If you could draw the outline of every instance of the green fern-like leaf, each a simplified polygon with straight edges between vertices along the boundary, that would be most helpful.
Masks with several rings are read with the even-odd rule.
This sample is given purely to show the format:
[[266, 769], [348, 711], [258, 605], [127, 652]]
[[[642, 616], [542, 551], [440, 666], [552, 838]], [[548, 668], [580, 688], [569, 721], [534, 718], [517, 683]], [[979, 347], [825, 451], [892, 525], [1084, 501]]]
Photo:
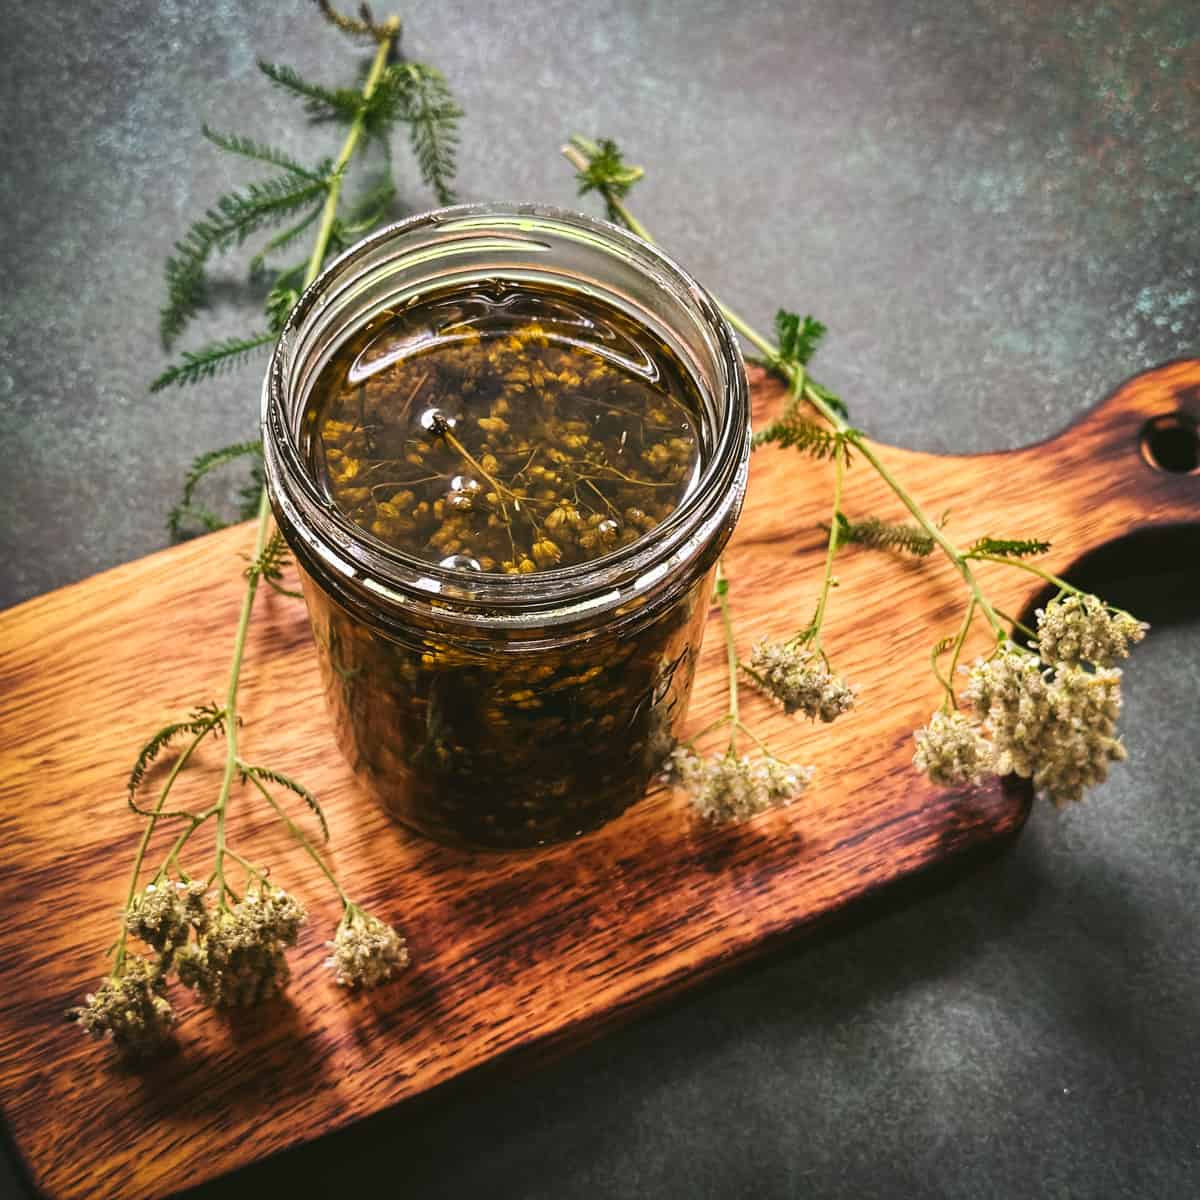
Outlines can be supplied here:
[[326, 173], [322, 170], [313, 171], [305, 167], [293, 158], [282, 151], [239, 135], [222, 133], [205, 124], [201, 128], [202, 135], [213, 144], [226, 151], [251, 159], [264, 162], [313, 181], [320, 181]]
[[787, 363], [807, 364], [815, 352], [826, 331], [826, 326], [809, 314], [802, 318], [797, 314], [781, 308], [776, 312], [775, 327], [780, 359]]
[[187, 525], [191, 522], [199, 523], [207, 532], [222, 528], [227, 524], [209, 510], [194, 503], [194, 492], [200, 481], [213, 472], [242, 458], [252, 456], [261, 461], [261, 442], [254, 441], [234, 444], [204, 453], [195, 459], [186, 475], [180, 501], [168, 514], [167, 524], [172, 537], [177, 540], [185, 535]]
[[587, 159], [587, 166], [576, 174], [580, 197], [594, 190], [605, 200], [607, 217], [615, 223], [621, 223], [621, 216], [613, 202], [622, 200], [644, 175], [644, 168], [624, 163], [623, 154], [616, 142], [607, 138], [596, 141], [576, 135], [570, 138], [570, 143]]
[[989, 537], [982, 537], [972, 544], [967, 551], [967, 556], [988, 555], [1019, 558], [1032, 557], [1046, 553], [1050, 548], [1050, 542], [1038, 539], [1000, 539]]
[[919, 557], [925, 557], [932, 553], [935, 547], [935, 541], [927, 532], [915, 525], [887, 522], [874, 516], [854, 523], [839, 512], [837, 518], [839, 532], [838, 539], [841, 544], [857, 544], [873, 548], [910, 554]]
[[275, 332], [264, 332], [241, 338], [229, 338], [211, 344], [197, 351], [184, 352], [180, 362], [170, 367], [154, 380], [150, 386], [151, 392], [157, 392], [169, 386], [184, 386], [194, 384], [237, 366], [255, 351], [274, 342], [276, 337]]
[[271, 82], [285, 91], [304, 100], [306, 113], [315, 120], [352, 121], [364, 108], [364, 101], [360, 91], [353, 89], [330, 89], [307, 80], [289, 66], [258, 60], [258, 68]]
[[785, 448], [794, 448], [819, 460], [831, 459], [838, 450], [845, 445], [844, 438], [837, 432], [791, 413], [776, 421], [768, 424], [754, 435], [753, 444], [755, 448], [769, 443]]
[[287, 173], [221, 196], [202, 218], [194, 223], [176, 245], [166, 270], [168, 302], [161, 315], [160, 328], [164, 345], [169, 347], [205, 299], [205, 265], [211, 254], [239, 245], [250, 235], [265, 226], [281, 223], [296, 212], [324, 198], [328, 185], [326, 178], [312, 179]]
[[458, 143], [458, 122], [463, 115], [444, 76], [434, 67], [418, 62], [406, 62], [387, 67], [365, 108], [364, 125], [369, 135], [385, 139], [397, 119], [409, 125], [412, 148], [422, 177], [442, 204], [453, 203], [455, 196], [452, 183], [455, 174]]
[[302, 593], [282, 586], [281, 581], [284, 569], [291, 561], [289, 548], [280, 531], [276, 528], [259, 555], [249, 563], [245, 572], [246, 578], [260, 578], [279, 593], [294, 598], [302, 598]]
[[160, 336], [164, 347], [169, 348], [187, 325], [188, 321], [207, 303], [207, 281], [205, 273], [205, 255], [198, 255], [189, 248], [177, 248], [177, 253], [167, 259], [165, 274], [167, 300], [160, 314]]
[[150, 768], [163, 752], [179, 738], [186, 735], [199, 736], [214, 733], [218, 736], [224, 727], [224, 710], [211, 703], [195, 708], [185, 720], [169, 723], [158, 730], [141, 748], [130, 774], [127, 785], [127, 801], [131, 809], [143, 815], [150, 815], [150, 811], [141, 809], [137, 804], [135, 798]]
[[279, 771], [257, 765], [241, 764], [240, 769], [244, 777], [251, 777], [264, 784], [273, 783], [286, 789], [301, 798], [317, 818], [325, 842], [330, 838], [326, 818], [321, 806], [312, 792], [297, 781]]

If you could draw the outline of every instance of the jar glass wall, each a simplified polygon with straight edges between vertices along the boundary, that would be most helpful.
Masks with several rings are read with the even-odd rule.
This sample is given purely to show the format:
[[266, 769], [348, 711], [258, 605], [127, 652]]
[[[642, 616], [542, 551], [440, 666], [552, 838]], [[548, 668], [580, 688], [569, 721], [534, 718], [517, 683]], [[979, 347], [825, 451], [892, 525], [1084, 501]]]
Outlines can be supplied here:
[[[338, 741], [361, 783], [404, 823], [440, 840], [495, 847], [529, 846], [569, 838], [600, 825], [642, 796], [684, 716], [708, 606], [713, 568], [741, 510], [749, 452], [749, 405], [744, 370], [732, 333], [705, 292], [665, 255], [612, 225], [548, 207], [487, 205], [441, 210], [386, 228], [339, 257], [305, 293], [282, 333], [264, 385], [263, 424], [267, 483], [277, 522], [298, 562]], [[382, 542], [349, 520], [317, 485], [309, 465], [305, 415], [317, 379], [340, 347], [381, 314], [410, 305], [431, 292], [496, 281], [569, 293], [615, 308], [663, 343], [687, 372], [698, 396], [701, 467], [697, 483], [674, 511], [640, 539], [597, 559], [525, 575], [482, 575], [426, 562]]]

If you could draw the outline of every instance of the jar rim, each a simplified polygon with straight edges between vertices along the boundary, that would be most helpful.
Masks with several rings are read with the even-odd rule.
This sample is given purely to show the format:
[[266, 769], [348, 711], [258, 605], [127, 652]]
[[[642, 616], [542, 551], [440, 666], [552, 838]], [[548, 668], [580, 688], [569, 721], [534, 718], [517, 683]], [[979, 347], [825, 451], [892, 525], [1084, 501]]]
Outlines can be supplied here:
[[[344, 594], [347, 589], [385, 607], [418, 605], [486, 624], [543, 626], [629, 602], [654, 587], [680, 557], [693, 557], [716, 529], [738, 515], [746, 480], [750, 430], [749, 393], [741, 353], [733, 331], [709, 293], [669, 255], [620, 226], [561, 207], [539, 204], [471, 203], [430, 210], [390, 224], [360, 240], [327, 265], [300, 298], [280, 333], [263, 384], [262, 425], [266, 481], [278, 522], [294, 552], [318, 579]], [[426, 232], [445, 241], [489, 231], [518, 239], [540, 230], [577, 237], [621, 257], [654, 279], [707, 335], [724, 398], [710, 451], [695, 486], [666, 520], [630, 544], [586, 562], [519, 575], [468, 572], [435, 564], [378, 540], [347, 517], [320, 490], [301, 452], [299, 424], [287, 410], [296, 354], [304, 352], [304, 337], [353, 287], [358, 268], [384, 247]], [[304, 411], [307, 394], [291, 410]]]

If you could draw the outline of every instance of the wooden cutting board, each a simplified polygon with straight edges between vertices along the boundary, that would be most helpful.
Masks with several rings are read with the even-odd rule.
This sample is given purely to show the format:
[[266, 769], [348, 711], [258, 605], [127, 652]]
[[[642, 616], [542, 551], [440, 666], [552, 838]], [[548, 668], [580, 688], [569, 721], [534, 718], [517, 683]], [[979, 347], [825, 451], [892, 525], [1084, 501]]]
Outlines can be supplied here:
[[[691, 817], [684, 798], [659, 789], [610, 826], [571, 845], [517, 855], [447, 850], [398, 828], [359, 794], [330, 739], [303, 606], [268, 591], [255, 614], [244, 679], [244, 754], [306, 781], [323, 799], [332, 829], [333, 856], [351, 894], [406, 930], [415, 963], [402, 979], [374, 994], [346, 996], [320, 964], [338, 912], [305, 856], [267, 820], [247, 812], [242, 847], [309, 902], [312, 918], [292, 959], [296, 974], [287, 1000], [225, 1021], [175, 996], [181, 1015], [178, 1052], [152, 1067], [134, 1072], [64, 1023], [63, 1012], [101, 977], [140, 824], [125, 808], [123, 780], [146, 733], [223, 687], [251, 533], [240, 526], [123, 566], [0, 614], [0, 1102], [34, 1183], [50, 1197], [155, 1197], [321, 1135], [508, 1055], [581, 1039], [915, 872], [1016, 833], [1028, 813], [1029, 792], [1016, 782], [948, 793], [932, 787], [911, 769], [912, 734], [940, 700], [927, 660], [932, 641], [953, 631], [962, 611], [962, 585], [942, 558], [915, 563], [852, 547], [839, 557], [826, 647], [840, 670], [862, 687], [858, 709], [830, 728], [791, 720], [761, 698], [748, 699], [749, 718], [784, 756], [817, 766], [814, 787], [794, 806], [735, 829], [708, 828]], [[1082, 552], [1134, 535], [1114, 562], [1153, 569], [1154, 531], [1200, 526], [1200, 475], [1154, 469], [1140, 441], [1147, 420], [1179, 412], [1200, 419], [1200, 361], [1180, 361], [1136, 377], [1064, 434], [1021, 452], [950, 458], [886, 449], [885, 460], [962, 545], [979, 534], [1050, 537], [1049, 569], [1065, 572]], [[760, 636], [789, 634], [809, 617], [820, 575], [831, 468], [771, 449], [755, 456], [747, 508], [727, 557], [742, 650]], [[693, 728], [705, 726], [725, 705], [722, 643], [713, 614], [692, 704]], [[844, 508], [852, 516], [904, 514], [864, 463], [849, 471]], [[989, 596], [1015, 616], [1038, 594], [1031, 575], [984, 564]], [[215, 793], [219, 744], [179, 779], [177, 802], [201, 804]], [[1159, 456], [1186, 467], [1187, 428], [1158, 441]], [[777, 387], [754, 377], [759, 420], [779, 402]]]

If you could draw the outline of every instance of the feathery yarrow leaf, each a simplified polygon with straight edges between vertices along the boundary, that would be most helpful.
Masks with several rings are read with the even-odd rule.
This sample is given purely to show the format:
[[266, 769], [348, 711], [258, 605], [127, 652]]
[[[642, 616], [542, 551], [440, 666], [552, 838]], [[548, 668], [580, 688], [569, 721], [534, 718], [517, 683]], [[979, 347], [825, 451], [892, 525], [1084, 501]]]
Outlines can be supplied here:
[[202, 136], [222, 150], [251, 159], [268, 163], [315, 182], [322, 179], [325, 172], [321, 170], [315, 171], [305, 167], [296, 160], [283, 151], [240, 135], [223, 133], [205, 124], [201, 127]]
[[792, 413], [766, 425], [753, 435], [753, 446], [757, 448], [768, 443], [777, 445], [783, 448], [794, 448], [819, 460], [831, 459], [845, 444], [844, 437], [835, 431]]
[[141, 748], [130, 774], [127, 785], [127, 801], [134, 811], [145, 814], [135, 803], [135, 797], [149, 769], [163, 752], [179, 738], [185, 735], [198, 737], [213, 733], [219, 737], [224, 728], [224, 710], [213, 704], [206, 704], [193, 709], [185, 720], [169, 723], [158, 730]]
[[919, 527], [911, 524], [887, 522], [873, 516], [857, 522], [851, 521], [840, 511], [837, 515], [839, 544], [857, 544], [872, 548], [907, 553], [919, 557], [929, 556], [935, 548], [935, 542], [932, 536]]
[[244, 457], [253, 456], [261, 461], [261, 441], [250, 441], [235, 444], [205, 452], [194, 460], [186, 476], [180, 501], [168, 514], [167, 524], [172, 537], [178, 538], [183, 535], [185, 524], [189, 519], [199, 521], [210, 532], [227, 524], [208, 510], [194, 503], [194, 492], [201, 480], [214, 471]]
[[221, 196], [176, 244], [166, 266], [167, 302], [160, 315], [160, 332], [164, 346], [169, 348], [190, 319], [207, 300], [205, 265], [211, 255], [238, 245], [262, 227], [282, 222], [298, 210], [323, 198], [329, 185], [326, 178], [313, 179], [288, 173], [249, 185], [244, 191], [234, 191]]
[[260, 59], [257, 64], [260, 70], [273, 84], [305, 101], [305, 112], [316, 120], [352, 121], [363, 110], [365, 103], [361, 92], [356, 89], [330, 89], [305, 79], [292, 67]]
[[252, 777], [263, 783], [273, 783], [286, 789], [302, 799], [315, 816], [319, 824], [324, 842], [329, 842], [329, 831], [325, 815], [319, 802], [311, 791], [294, 779], [276, 770], [256, 765], [241, 763], [239, 769], [243, 778]]
[[775, 315], [775, 329], [779, 352], [779, 359], [784, 363], [806, 365], [815, 353], [827, 330], [824, 324], [810, 315], [806, 315], [802, 318], [796, 313], [780, 308]]
[[269, 331], [238, 338], [230, 338], [215, 342], [197, 351], [185, 351], [180, 362], [168, 368], [151, 383], [149, 390], [153, 393], [173, 385], [182, 386], [194, 384], [240, 365], [255, 351], [274, 342], [276, 338], [276, 332]]
[[614, 202], [623, 199], [644, 175], [644, 168], [624, 163], [623, 154], [613, 139], [604, 138], [596, 141], [574, 134], [569, 143], [582, 153], [587, 161], [587, 166], [576, 174], [580, 197], [594, 190], [604, 199], [608, 218], [615, 223], [621, 223], [621, 217]]
[[284, 568], [291, 563], [289, 548], [281, 532], [275, 528], [259, 556], [250, 562], [244, 573], [247, 578], [260, 578], [279, 593], [294, 598], [303, 598], [301, 592], [284, 587], [281, 583]]
[[[366, 120], [368, 132], [381, 137], [398, 118], [409, 124], [412, 149], [423, 180], [433, 190], [440, 204], [454, 203], [455, 195], [452, 184], [457, 168], [458, 124], [463, 114], [443, 74], [434, 67], [418, 62], [405, 62], [388, 67], [370, 100]], [[371, 126], [373, 118], [379, 129]]]
[[1037, 556], [1046, 553], [1050, 548], [1050, 542], [1038, 539], [999, 539], [985, 536], [976, 540], [967, 550], [967, 556], [984, 555], [1021, 558]]

